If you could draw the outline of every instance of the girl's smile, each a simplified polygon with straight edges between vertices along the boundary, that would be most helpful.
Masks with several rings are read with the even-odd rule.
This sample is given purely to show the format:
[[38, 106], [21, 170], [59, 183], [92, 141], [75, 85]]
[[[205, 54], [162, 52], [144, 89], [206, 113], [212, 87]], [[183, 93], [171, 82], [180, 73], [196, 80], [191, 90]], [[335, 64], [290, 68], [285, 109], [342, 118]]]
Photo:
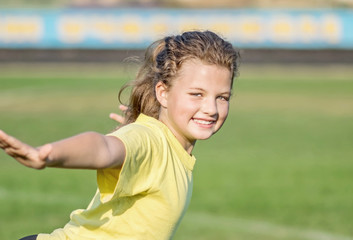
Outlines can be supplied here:
[[161, 109], [159, 119], [166, 124], [188, 152], [190, 153], [197, 139], [207, 139], [220, 129], [224, 122], [228, 114], [229, 104], [229, 100], [231, 93], [231, 73], [227, 68], [216, 65], [206, 64], [198, 60], [189, 60], [183, 63], [178, 76], [174, 80], [172, 85], [168, 90], [161, 82], [156, 88], [157, 96], [160, 95]]
[[207, 120], [197, 119], [193, 118], [192, 120], [201, 127], [206, 128], [211, 128], [216, 121], [212, 120]]

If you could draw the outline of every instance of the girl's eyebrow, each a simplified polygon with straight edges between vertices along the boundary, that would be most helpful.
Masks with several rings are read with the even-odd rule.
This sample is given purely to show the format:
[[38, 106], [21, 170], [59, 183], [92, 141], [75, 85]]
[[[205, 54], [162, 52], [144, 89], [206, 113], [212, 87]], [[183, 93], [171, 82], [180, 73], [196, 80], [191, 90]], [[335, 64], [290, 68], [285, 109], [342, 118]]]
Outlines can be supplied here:
[[206, 91], [202, 88], [196, 87], [190, 87], [190, 90], [195, 90]]
[[[197, 90], [205, 92], [206, 90], [202, 88], [196, 87], [190, 87], [190, 90]], [[231, 95], [231, 91], [227, 91], [220, 93], [221, 94], [227, 94]]]

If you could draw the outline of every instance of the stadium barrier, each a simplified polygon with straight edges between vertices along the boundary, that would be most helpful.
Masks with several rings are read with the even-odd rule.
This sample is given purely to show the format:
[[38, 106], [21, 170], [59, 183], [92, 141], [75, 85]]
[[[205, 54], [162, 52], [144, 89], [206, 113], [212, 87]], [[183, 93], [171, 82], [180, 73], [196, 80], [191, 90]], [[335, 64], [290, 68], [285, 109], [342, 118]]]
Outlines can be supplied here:
[[203, 30], [207, 29], [215, 31], [240, 48], [301, 49], [353, 49], [353, 10], [334, 10], [327, 9], [315, 10], [254, 10], [250, 9], [208, 10], [174, 9], [112, 9], [108, 10], [90, 9], [28, 10], [1, 9], [0, 14], [0, 48], [7, 49], [124, 49], [142, 49], [155, 40], [167, 34], [176, 34], [182, 31], [199, 29]]

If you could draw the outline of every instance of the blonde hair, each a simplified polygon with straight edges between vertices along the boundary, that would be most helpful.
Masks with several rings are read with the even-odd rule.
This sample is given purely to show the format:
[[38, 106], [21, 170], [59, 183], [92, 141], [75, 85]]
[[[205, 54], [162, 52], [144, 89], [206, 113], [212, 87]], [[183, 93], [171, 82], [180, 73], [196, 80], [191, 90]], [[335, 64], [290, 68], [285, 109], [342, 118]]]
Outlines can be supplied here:
[[188, 60], [199, 60], [207, 64], [213, 64], [219, 66], [226, 67], [232, 74], [232, 84], [238, 70], [238, 65], [239, 54], [230, 43], [224, 40], [216, 34], [210, 31], [190, 31], [179, 35], [166, 37], [151, 44], [147, 49], [144, 61], [136, 77], [133, 81], [122, 88], [119, 93], [119, 100], [122, 104], [121, 97], [125, 89], [132, 87], [129, 103], [127, 104], [128, 108], [125, 114], [125, 121], [124, 125], [135, 121], [139, 115], [141, 113], [158, 119], [159, 115], [160, 105], [155, 95], [155, 87], [157, 83], [161, 81], [169, 88], [177, 75], [183, 63]]

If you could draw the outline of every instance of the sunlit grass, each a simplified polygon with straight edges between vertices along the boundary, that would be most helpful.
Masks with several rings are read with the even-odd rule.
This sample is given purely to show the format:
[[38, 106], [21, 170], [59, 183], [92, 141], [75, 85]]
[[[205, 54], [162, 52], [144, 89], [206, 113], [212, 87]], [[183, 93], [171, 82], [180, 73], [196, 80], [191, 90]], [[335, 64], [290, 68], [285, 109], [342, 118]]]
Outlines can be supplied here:
[[[348, 66], [325, 67], [291, 66], [243, 66], [239, 79], [235, 83], [229, 118], [221, 131], [209, 140], [197, 143], [194, 153], [198, 159], [195, 171], [193, 200], [175, 239], [202, 239], [283, 240], [314, 239], [351, 239], [353, 222], [352, 216], [353, 160], [353, 70]], [[111, 111], [116, 111], [118, 106], [117, 95], [119, 87], [134, 75], [134, 70], [115, 65], [63, 65], [44, 64], [37, 66], [12, 65], [1, 68], [0, 85], [0, 128], [34, 145], [38, 145], [84, 131], [92, 130], [104, 133], [111, 131], [117, 125], [107, 117]], [[0, 185], [0, 239], [13, 239], [40, 232], [50, 232], [66, 223], [72, 210], [86, 207], [96, 190], [95, 171], [49, 169], [38, 171], [24, 168], [1, 152]]]

